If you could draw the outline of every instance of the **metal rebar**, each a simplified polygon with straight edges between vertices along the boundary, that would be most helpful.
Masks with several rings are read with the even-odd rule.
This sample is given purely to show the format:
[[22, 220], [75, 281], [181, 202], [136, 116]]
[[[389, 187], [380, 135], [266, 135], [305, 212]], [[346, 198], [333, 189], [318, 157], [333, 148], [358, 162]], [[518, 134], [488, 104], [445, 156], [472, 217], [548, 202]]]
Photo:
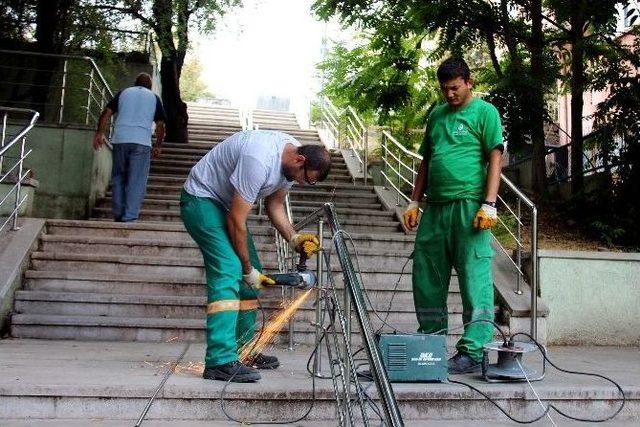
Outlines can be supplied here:
[[532, 241], [531, 248], [531, 263], [532, 267], [531, 288], [531, 334], [534, 339], [537, 339], [537, 301], [539, 273], [538, 266], [538, 254], [537, 241], [538, 237], [537, 222], [537, 208], [532, 208], [532, 226], [531, 237]]
[[154, 400], [160, 391], [161, 391], [169, 377], [176, 367], [181, 361], [186, 353], [188, 349], [190, 344], [186, 343], [181, 353], [175, 361], [171, 365], [167, 370], [161, 382], [152, 395], [149, 399], [143, 410], [138, 420], [135, 425], [135, 427], [139, 427], [144, 420], [152, 405]]
[[[521, 225], [522, 221], [521, 210], [521, 200], [519, 197], [517, 200], [517, 239], [516, 246], [517, 244], [516, 260], [519, 270], [523, 269], [522, 268], [522, 254]], [[516, 281], [516, 289], [515, 294], [522, 295], [521, 284], [522, 279], [521, 274], [517, 274]]]
[[320, 376], [322, 365], [322, 355], [319, 347], [319, 343], [322, 336], [321, 327], [322, 329], [322, 316], [321, 297], [323, 286], [323, 262], [321, 254], [323, 249], [323, 240], [324, 224], [322, 219], [319, 219], [317, 231], [319, 242], [319, 251], [317, 256], [316, 275], [316, 285], [318, 289], [316, 293], [315, 327], [315, 343], [317, 351], [314, 366], [314, 376]]

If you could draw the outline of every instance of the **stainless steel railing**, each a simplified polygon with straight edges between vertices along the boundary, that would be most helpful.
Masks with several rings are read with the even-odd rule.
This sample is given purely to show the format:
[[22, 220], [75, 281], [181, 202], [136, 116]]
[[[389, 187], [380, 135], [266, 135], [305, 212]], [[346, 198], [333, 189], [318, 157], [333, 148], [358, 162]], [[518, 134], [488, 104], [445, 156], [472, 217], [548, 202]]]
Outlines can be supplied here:
[[367, 184], [368, 172], [368, 129], [364, 122], [350, 105], [342, 112], [325, 96], [321, 98], [320, 108], [321, 118], [319, 125], [325, 129], [329, 138], [341, 148], [348, 149], [352, 157], [357, 160], [359, 170], [363, 175], [364, 184]]
[[[403, 421], [377, 345], [362, 290], [362, 285], [352, 262], [333, 204], [326, 203], [321, 207], [294, 225], [295, 230], [299, 231], [316, 225], [322, 248], [318, 255], [317, 271], [316, 316], [315, 322], [316, 332], [316, 347], [319, 352], [320, 338], [325, 336], [331, 372], [330, 378], [333, 382], [336, 401], [338, 409], [338, 424], [349, 426], [356, 424], [352, 407], [353, 402], [357, 403], [361, 412], [363, 425], [369, 424], [363, 390], [356, 374], [351, 342], [352, 327], [351, 323], [352, 311], [357, 321], [368, 360], [372, 376], [382, 403], [385, 421], [387, 426], [403, 426]], [[338, 291], [332, 271], [329, 253], [322, 242], [325, 223], [328, 225], [335, 252], [338, 258], [343, 276], [344, 294], [341, 302], [338, 296]], [[330, 328], [324, 326], [323, 308], [329, 299], [332, 308], [337, 314], [339, 331], [333, 328], [331, 345], [327, 333]], [[314, 375], [320, 376], [321, 358], [316, 358], [317, 362], [314, 366]], [[356, 397], [352, 398], [355, 389]], [[339, 337], [343, 341], [339, 345]]]
[[111, 88], [93, 59], [86, 56], [50, 54], [24, 51], [0, 49], [0, 54], [9, 59], [0, 64], [5, 79], [0, 81], [5, 90], [1, 92], [0, 103], [21, 108], [29, 107], [38, 111], [42, 120], [46, 122], [96, 125], [101, 111], [113, 96]]
[[[533, 337], [537, 337], [537, 299], [539, 278], [538, 273], [538, 251], [537, 208], [533, 202], [505, 176], [501, 174], [502, 185], [498, 196], [499, 222], [501, 227], [513, 241], [514, 246], [512, 254], [494, 235], [494, 239], [499, 247], [506, 255], [516, 269], [515, 286], [514, 292], [522, 295], [522, 285], [525, 275], [523, 267], [523, 255], [528, 252], [531, 258], [531, 276], [529, 281], [531, 290], [531, 321], [530, 332]], [[410, 195], [413, 191], [418, 169], [423, 157], [405, 148], [387, 131], [383, 131], [381, 143], [383, 168], [381, 174], [386, 187], [396, 192], [396, 203], [399, 207], [405, 200], [410, 202]], [[525, 242], [524, 237], [528, 227], [529, 242]]]
[[367, 128], [359, 117], [356, 111], [350, 106], [348, 106], [345, 113], [344, 138], [351, 152], [351, 156], [357, 159], [359, 166], [359, 171], [363, 174], [364, 184], [367, 184], [367, 175], [368, 139], [368, 133]]
[[[18, 219], [20, 208], [27, 199], [27, 195], [22, 196], [21, 187], [31, 171], [24, 168], [24, 160], [31, 153], [31, 149], [25, 152], [28, 132], [33, 128], [39, 116], [38, 112], [32, 110], [6, 107], [0, 106], [0, 114], [2, 118], [2, 131], [0, 143], [0, 184], [8, 183], [11, 179], [14, 183], [0, 201], [0, 212], [4, 212], [5, 203], [13, 203], [12, 208], [0, 226], [0, 233], [8, 223], [13, 222], [12, 230], [18, 230]], [[8, 129], [9, 121], [17, 121], [17, 116], [26, 117], [27, 122], [13, 135], [8, 135]]]

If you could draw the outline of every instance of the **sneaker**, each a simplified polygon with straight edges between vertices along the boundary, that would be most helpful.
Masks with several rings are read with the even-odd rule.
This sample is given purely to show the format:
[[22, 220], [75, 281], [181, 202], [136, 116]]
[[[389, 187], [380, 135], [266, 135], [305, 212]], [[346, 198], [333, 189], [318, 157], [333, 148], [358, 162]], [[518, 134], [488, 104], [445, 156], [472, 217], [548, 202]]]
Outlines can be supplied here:
[[279, 360], [274, 356], [265, 355], [261, 353], [257, 353], [251, 360], [247, 362], [247, 365], [252, 366], [258, 369], [277, 369], [280, 365]]
[[242, 383], [259, 381], [261, 377], [257, 370], [253, 367], [247, 366], [236, 360], [235, 361], [209, 368], [210, 367], [205, 368], [203, 375], [203, 379], [209, 379], [227, 381]]
[[448, 370], [449, 374], [463, 374], [481, 372], [481, 362], [477, 362], [465, 353], [458, 352], [457, 354], [452, 357], [448, 360]]

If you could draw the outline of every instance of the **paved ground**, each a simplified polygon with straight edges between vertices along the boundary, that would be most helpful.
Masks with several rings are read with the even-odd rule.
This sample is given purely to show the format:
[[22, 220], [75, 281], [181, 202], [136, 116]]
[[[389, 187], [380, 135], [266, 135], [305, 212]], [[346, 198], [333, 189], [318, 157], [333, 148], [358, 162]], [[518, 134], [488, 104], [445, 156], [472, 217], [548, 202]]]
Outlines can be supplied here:
[[[167, 382], [160, 396], [166, 398], [195, 398], [218, 399], [223, 383], [200, 378], [203, 344], [114, 342], [92, 342], [0, 339], [0, 403], [5, 396], [84, 396], [145, 398], [151, 395], [159, 384], [172, 361], [187, 347], [187, 351], [183, 360]], [[638, 348], [586, 347], [559, 347], [548, 350], [556, 364], [568, 369], [596, 372], [612, 377], [622, 385], [628, 397], [637, 403], [640, 398], [640, 352]], [[310, 351], [310, 347], [300, 347], [292, 352], [282, 349], [271, 349], [282, 361], [281, 369], [263, 372], [262, 382], [246, 385], [233, 384], [228, 391], [229, 399], [241, 394], [257, 399], [276, 393], [280, 398], [309, 398], [311, 382], [304, 369]], [[550, 369], [545, 380], [533, 385], [542, 399], [595, 398], [614, 399], [618, 394], [610, 384], [598, 379], [562, 374]], [[395, 384], [394, 389], [399, 399], [464, 399], [474, 395], [464, 387], [454, 384]], [[481, 379], [465, 376], [456, 378], [468, 381], [495, 397], [510, 396], [523, 396], [534, 398], [527, 384], [486, 384]], [[80, 421], [24, 421], [0, 419], [0, 426], [28, 426], [133, 425], [123, 421], [107, 421], [99, 419], [87, 419]], [[150, 426], [217, 426], [225, 423], [189, 421], [185, 423], [150, 421], [143, 424]], [[317, 395], [329, 400], [332, 395], [331, 380], [316, 380]], [[433, 423], [421, 421], [414, 425], [432, 425], [460, 427], [469, 425], [463, 422]], [[484, 424], [473, 421], [474, 425], [511, 425], [493, 421]], [[557, 425], [572, 425], [556, 415]], [[609, 425], [639, 425], [625, 422], [613, 422]], [[309, 426], [324, 425], [316, 422], [303, 424]], [[549, 420], [535, 425], [551, 425]]]

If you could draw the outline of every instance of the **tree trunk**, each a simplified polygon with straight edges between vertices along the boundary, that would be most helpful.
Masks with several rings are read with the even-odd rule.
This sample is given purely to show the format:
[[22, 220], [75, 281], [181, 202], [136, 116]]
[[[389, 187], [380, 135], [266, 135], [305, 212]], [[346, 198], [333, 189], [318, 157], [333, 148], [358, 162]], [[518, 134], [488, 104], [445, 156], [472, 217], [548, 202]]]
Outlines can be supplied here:
[[186, 102], [185, 104], [181, 98], [177, 73], [176, 62], [174, 58], [170, 56], [163, 55], [161, 62], [161, 67], [160, 74], [162, 86], [162, 99], [164, 108], [167, 116], [166, 127], [166, 140], [171, 142], [188, 143], [188, 132], [187, 127], [188, 119]]
[[532, 177], [533, 189], [536, 195], [540, 198], [546, 195], [545, 139], [544, 128], [545, 105], [544, 96], [544, 87], [543, 83], [545, 78], [543, 57], [544, 41], [544, 36], [542, 30], [542, 0], [531, 0], [531, 12], [532, 30], [530, 43], [531, 55], [531, 71], [532, 83], [530, 87], [531, 116], [532, 124], [531, 135], [533, 152], [532, 155]]
[[574, 196], [583, 190], [584, 183], [583, 152], [584, 148], [583, 127], [583, 116], [585, 81], [584, 48], [583, 43], [583, 29], [585, 24], [584, 13], [584, 0], [574, 2], [572, 9], [571, 24], [571, 47], [572, 51], [571, 60], [571, 82], [570, 86], [571, 92], [571, 191]]

